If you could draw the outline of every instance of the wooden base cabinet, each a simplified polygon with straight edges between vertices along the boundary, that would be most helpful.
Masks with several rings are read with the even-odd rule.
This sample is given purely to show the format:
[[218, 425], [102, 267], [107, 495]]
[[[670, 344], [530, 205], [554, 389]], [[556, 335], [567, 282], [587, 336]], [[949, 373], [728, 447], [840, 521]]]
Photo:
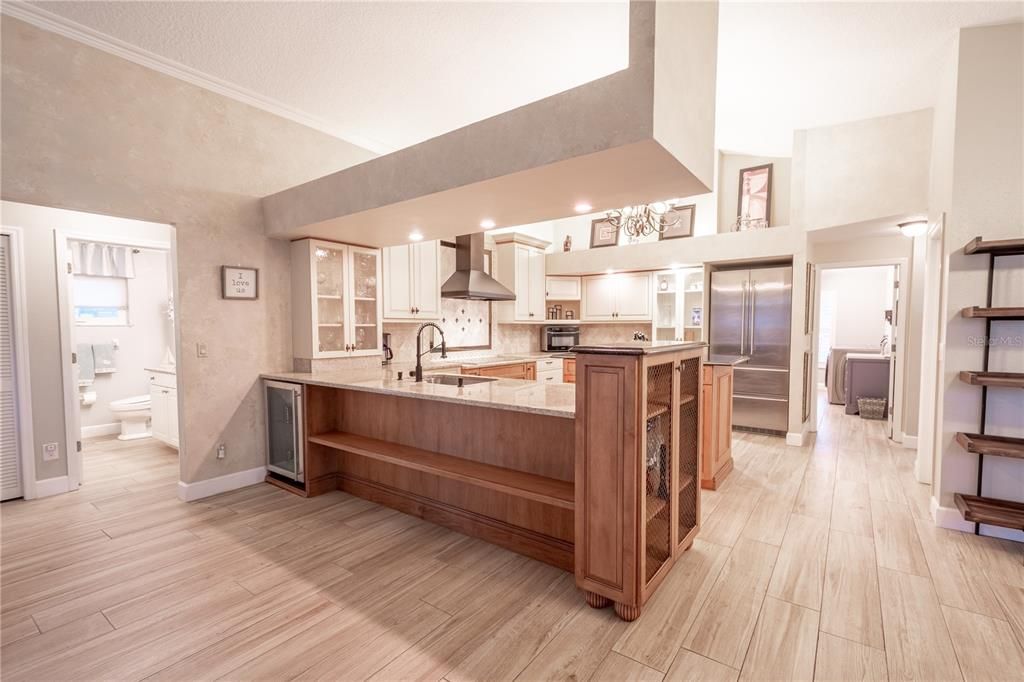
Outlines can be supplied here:
[[465, 366], [460, 368], [460, 373], [466, 375], [493, 377], [504, 379], [511, 379], [532, 380], [536, 379], [536, 362], [523, 362], [525, 363], [505, 364], [486, 366]]
[[701, 408], [703, 424], [701, 470], [701, 488], [716, 490], [733, 468], [733, 463], [731, 455], [732, 425], [733, 367], [705, 365], [703, 369], [703, 380], [701, 390]]
[[575, 578], [591, 606], [599, 607], [614, 603], [616, 613], [624, 620], [634, 620], [684, 550], [690, 547], [699, 529], [699, 470], [701, 439], [700, 398], [703, 344], [681, 344], [622, 347], [578, 347], [576, 356], [575, 545]]

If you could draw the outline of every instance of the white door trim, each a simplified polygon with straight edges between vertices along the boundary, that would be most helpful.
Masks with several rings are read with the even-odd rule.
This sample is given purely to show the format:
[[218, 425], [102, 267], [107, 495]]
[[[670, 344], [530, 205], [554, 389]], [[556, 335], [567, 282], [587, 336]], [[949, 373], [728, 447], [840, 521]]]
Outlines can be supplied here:
[[[78, 232], [72, 229], [58, 228], [54, 230], [54, 245], [57, 274], [58, 314], [60, 331], [61, 361], [64, 392], [66, 443], [68, 478], [67, 486], [69, 491], [77, 490], [81, 484], [82, 456], [76, 447], [82, 436], [80, 417], [79, 393], [71, 360], [72, 344], [72, 310], [70, 298], [68, 266], [70, 255], [67, 245], [68, 240], [102, 241], [108, 243], [137, 248], [163, 250], [170, 254], [171, 279], [177, 318], [179, 307], [177, 268], [176, 234], [174, 225], [168, 224], [171, 236], [169, 242], [163, 242], [112, 235]], [[178, 389], [179, 431], [179, 479], [182, 466], [184, 440], [180, 437], [182, 392]], [[180, 360], [180, 321], [175, 318], [174, 335], [175, 357]]]
[[11, 247], [11, 261], [12, 299], [14, 331], [16, 402], [19, 417], [18, 421], [22, 493], [25, 500], [37, 497], [34, 450], [34, 435], [32, 417], [30, 374], [30, 347], [28, 341], [27, 318], [27, 303], [24, 273], [24, 256], [23, 233], [20, 227], [1, 226], [0, 233], [10, 236]]
[[[894, 437], [902, 433], [904, 428], [903, 421], [904, 384], [908, 362], [906, 356], [906, 336], [911, 302], [905, 286], [910, 282], [907, 257], [886, 259], [815, 263], [815, 281], [812, 319], [814, 323], [811, 333], [810, 343], [812, 350], [811, 366], [816, 373], [819, 359], [817, 342], [822, 270], [884, 266], [896, 266], [896, 279], [900, 284], [900, 303], [896, 323], [896, 354], [898, 365], [895, 378], [893, 408]], [[811, 409], [811, 423], [814, 431], [818, 422], [818, 402], [815, 396]], [[902, 442], [894, 438], [894, 442]]]

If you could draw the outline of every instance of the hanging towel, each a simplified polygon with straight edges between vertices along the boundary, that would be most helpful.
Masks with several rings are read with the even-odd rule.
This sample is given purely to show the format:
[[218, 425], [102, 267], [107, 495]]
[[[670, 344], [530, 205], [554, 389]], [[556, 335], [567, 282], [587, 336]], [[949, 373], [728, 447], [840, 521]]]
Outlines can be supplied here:
[[116, 371], [115, 354], [114, 344], [110, 343], [104, 344], [93, 344], [92, 348], [95, 367], [95, 374], [99, 374], [112, 373]]
[[69, 240], [69, 246], [72, 257], [72, 274], [81, 275], [134, 278], [135, 276], [133, 251], [131, 247], [76, 240]]
[[95, 380], [95, 365], [92, 345], [88, 344], [77, 344], [77, 351], [79, 370], [79, 381], [80, 385], [89, 385]]

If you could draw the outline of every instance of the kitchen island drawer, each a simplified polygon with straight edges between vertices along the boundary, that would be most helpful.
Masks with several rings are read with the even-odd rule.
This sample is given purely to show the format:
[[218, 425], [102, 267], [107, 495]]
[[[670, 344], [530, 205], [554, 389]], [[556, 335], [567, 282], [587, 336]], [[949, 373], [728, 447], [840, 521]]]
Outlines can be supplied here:
[[537, 372], [536, 379], [538, 382], [551, 383], [563, 383], [563, 372], [561, 368], [557, 368]]

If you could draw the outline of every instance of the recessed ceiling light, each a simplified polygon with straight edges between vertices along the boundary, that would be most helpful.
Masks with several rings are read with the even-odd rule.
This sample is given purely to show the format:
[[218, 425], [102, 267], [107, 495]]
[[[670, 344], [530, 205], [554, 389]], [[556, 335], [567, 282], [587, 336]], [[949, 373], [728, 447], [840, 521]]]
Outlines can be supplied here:
[[904, 236], [913, 237], [923, 236], [927, 231], [927, 221], [920, 219], [897, 224]]
[[423, 239], [423, 235], [418, 229], [414, 229], [408, 236], [409, 240], [415, 242], [421, 241]]
[[582, 214], [592, 212], [593, 207], [589, 202], [582, 201], [577, 203], [574, 208], [575, 212]]
[[490, 229], [496, 226], [495, 220], [488, 218], [481, 220], [480, 225], [483, 229]]

